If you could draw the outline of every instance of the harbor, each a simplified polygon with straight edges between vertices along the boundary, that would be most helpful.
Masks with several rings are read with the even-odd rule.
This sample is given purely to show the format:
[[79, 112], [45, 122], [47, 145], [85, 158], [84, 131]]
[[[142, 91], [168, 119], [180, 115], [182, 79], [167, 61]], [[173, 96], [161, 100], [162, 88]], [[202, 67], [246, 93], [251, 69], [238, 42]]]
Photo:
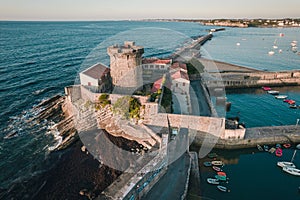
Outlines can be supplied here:
[[[253, 191], [271, 193], [275, 186], [271, 183], [280, 180], [293, 183], [286, 191], [291, 192], [286, 197], [292, 199], [297, 195], [297, 180], [285, 173], [276, 166], [277, 161], [287, 161], [291, 159], [295, 146], [299, 141], [299, 129], [295, 122], [300, 110], [290, 108], [288, 103], [283, 102], [282, 96], [278, 99], [260, 87], [268, 87], [291, 100], [295, 100], [295, 106], [299, 102], [298, 80], [299, 72], [292, 62], [283, 72], [280, 68], [274, 70], [264, 71], [258, 67], [240, 64], [236, 62], [228, 63], [209, 59], [202, 55], [196, 54], [202, 44], [209, 45], [215, 40], [224, 39], [221, 34], [227, 34], [227, 27], [225, 31], [218, 32], [219, 36], [202, 35], [195, 43], [178, 53], [184, 57], [195, 56], [205, 67], [207, 73], [202, 78], [190, 76], [191, 87], [196, 88], [198, 97], [189, 100], [195, 102], [200, 101], [200, 111], [184, 105], [184, 111], [192, 111], [193, 116], [176, 114], [154, 113], [155, 118], [145, 114], [144, 123], [146, 127], [142, 126], [134, 132], [133, 126], [121, 127], [123, 131], [119, 131], [117, 126], [111, 126], [114, 118], [110, 118], [111, 112], [105, 115], [104, 111], [97, 113], [103, 117], [101, 126], [108, 129], [110, 133], [101, 134], [110, 140], [100, 140], [102, 145], [111, 140], [126, 149], [130, 155], [140, 156], [151, 153], [148, 166], [144, 162], [136, 163], [139, 170], [137, 174], [125, 173], [105, 167], [92, 156], [92, 151], [86, 150], [86, 146], [79, 142], [73, 126], [71, 116], [55, 126], [47, 123], [48, 118], [41, 123], [47, 131], [49, 127], [57, 127], [62, 133], [56, 137], [52, 143], [40, 143], [39, 149], [33, 149], [30, 142], [26, 146], [26, 151], [12, 155], [28, 155], [30, 159], [38, 152], [43, 155], [49, 151], [55, 149], [62, 139], [62, 146], [56, 155], [65, 148], [67, 152], [77, 151], [69, 161], [67, 154], [61, 162], [59, 166], [50, 171], [51, 177], [46, 181], [38, 181], [39, 185], [28, 193], [39, 196], [59, 197], [59, 193], [48, 194], [55, 188], [61, 192], [66, 192], [63, 197], [66, 198], [71, 195], [78, 199], [91, 198], [101, 195], [106, 195], [112, 198], [118, 197], [127, 199], [147, 197], [151, 199], [151, 194], [157, 195], [164, 189], [162, 196], [172, 198], [178, 195], [182, 197], [196, 198], [201, 196], [216, 199], [259, 198], [252, 195]], [[197, 163], [199, 154], [198, 146], [209, 144], [202, 141], [203, 137], [220, 129], [225, 132], [208, 137], [212, 142], [218, 140], [214, 150], [218, 155], [217, 159], [223, 162], [224, 166], [219, 166], [226, 174], [229, 179], [228, 183], [221, 184], [228, 189], [214, 187], [207, 184], [207, 178], [215, 178], [216, 172], [211, 168], [204, 167], [202, 162], [214, 160], [207, 157]], [[211, 91], [217, 90], [221, 84], [226, 90], [226, 101], [232, 103], [231, 110], [227, 113], [230, 118], [239, 117], [241, 122], [245, 124], [246, 128], [241, 134], [236, 134], [225, 129], [225, 116], [218, 118], [216, 112], [218, 107], [210, 99]], [[155, 125], [172, 128], [170, 138], [170, 152], [179, 147], [184, 156], [179, 158], [173, 165], [166, 165], [164, 157], [158, 153], [164, 153], [160, 132], [155, 129]], [[35, 134], [41, 139], [40, 130], [34, 134], [27, 134], [19, 122], [27, 121], [28, 112], [24, 112], [24, 116], [16, 117], [12, 116], [7, 133], [13, 133], [3, 141], [20, 141], [29, 135], [34, 141], [38, 141]], [[292, 149], [284, 149], [280, 158], [267, 152], [261, 152], [256, 149], [257, 144], [273, 146], [278, 143], [292, 143]], [[45, 98], [47, 91], [56, 89], [52, 87], [45, 90], [38, 88], [24, 94], [17, 92], [18, 96], [31, 93], [35, 98]], [[187, 129], [197, 131], [194, 142], [190, 149], [190, 154], [184, 153], [188, 148]], [[23, 187], [22, 182], [16, 187], [9, 187], [2, 190], [4, 195], [5, 191], [9, 191], [7, 198], [14, 194], [22, 195], [17, 189]], [[148, 55], [165, 55], [167, 50], [154, 50], [146, 48]], [[102, 154], [111, 161], [118, 157], [122, 160], [129, 157], [118, 154], [113, 157], [109, 150], [109, 154]], [[8, 165], [15, 159], [10, 158], [10, 162], [5, 164], [7, 173], [5, 177], [13, 176], [13, 168]], [[209, 78], [218, 73], [222, 74], [223, 81], [210, 82]], [[2, 146], [5, 156], [9, 157], [12, 143], [7, 142], [6, 146]], [[240, 51], [245, 44], [239, 41], [241, 45], [236, 47], [237, 36], [229, 41]], [[62, 81], [64, 84], [58, 83], [57, 89], [62, 85], [66, 86], [73, 83], [73, 78]], [[84, 169], [82, 173], [71, 174], [74, 166]], [[61, 61], [54, 67], [59, 67], [62, 62], [67, 66], [72, 65], [71, 61]], [[88, 164], [93, 165], [93, 172], [87, 176]], [[199, 26], [194, 26], [195, 31], [190, 34], [199, 35]], [[271, 181], [267, 186], [261, 181], [262, 177]], [[285, 51], [281, 54], [275, 53], [271, 59], [285, 55]], [[135, 168], [134, 164], [126, 163], [123, 167]], [[110, 100], [116, 102], [118, 95], [111, 95]], [[28, 96], [24, 101], [34, 102], [34, 98]], [[177, 156], [169, 154], [170, 164]], [[173, 134], [174, 130], [186, 130], [177, 135]], [[92, 96], [91, 100], [99, 99], [100, 93]], [[295, 155], [295, 164], [299, 167], [298, 154]], [[43, 116], [47, 116], [51, 109], [45, 109]], [[228, 49], [219, 49], [225, 56]], [[181, 184], [168, 185], [170, 181], [177, 182]], [[237, 57], [242, 60], [244, 54], [240, 53]], [[153, 105], [156, 102], [149, 102], [144, 106]], [[239, 184], [245, 180], [249, 180], [245, 185]], [[178, 177], [173, 177], [171, 173], [178, 173]], [[285, 191], [280, 191], [283, 195], [279, 196], [284, 198]], [[37, 66], [33, 61], [29, 66]], [[81, 183], [77, 184], [76, 178], [80, 179]], [[157, 117], [158, 122], [150, 121]], [[240, 172], [248, 176], [240, 176]], [[273, 76], [276, 82], [271, 82]], [[183, 99], [184, 95], [176, 97]], [[155, 131], [149, 131], [148, 126]], [[267, 57], [268, 50], [264, 49]], [[19, 169], [19, 173], [26, 174]], [[257, 82], [258, 79], [266, 82]], [[60, 117], [65, 115], [59, 112]], [[233, 29], [228, 29], [231, 34]], [[65, 162], [69, 167], [64, 167]], [[64, 179], [71, 180], [67, 183]], [[57, 181], [59, 186], [54, 186]], [[192, 186], [187, 186], [188, 181]], [[195, 47], [197, 51], [191, 51]], [[267, 194], [261, 196], [267, 198]], [[225, 89], [221, 93], [225, 94]], [[173, 190], [177, 191], [176, 195]]]

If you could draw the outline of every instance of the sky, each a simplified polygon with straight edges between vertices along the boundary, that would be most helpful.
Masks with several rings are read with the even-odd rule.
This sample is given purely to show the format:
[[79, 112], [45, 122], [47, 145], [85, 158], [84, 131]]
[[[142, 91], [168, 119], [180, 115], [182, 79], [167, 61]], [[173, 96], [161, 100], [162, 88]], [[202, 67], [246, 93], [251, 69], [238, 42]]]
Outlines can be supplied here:
[[159, 18], [168, 19], [174, 18], [197, 19], [226, 18], [284, 18], [288, 17], [295, 18], [300, 18], [300, 0], [206, 0], [143, 0], [0, 0], [0, 20], [88, 20], [111, 20], [144, 19], [155, 19]]

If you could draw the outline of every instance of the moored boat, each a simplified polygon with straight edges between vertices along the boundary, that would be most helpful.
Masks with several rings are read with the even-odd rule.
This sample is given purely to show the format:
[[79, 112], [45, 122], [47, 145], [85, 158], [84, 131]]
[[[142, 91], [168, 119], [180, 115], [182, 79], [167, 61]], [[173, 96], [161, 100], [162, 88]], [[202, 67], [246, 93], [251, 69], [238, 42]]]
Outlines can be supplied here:
[[223, 170], [219, 167], [215, 166], [211, 167], [214, 168], [212, 169], [218, 172], [222, 171]]
[[281, 148], [281, 145], [280, 144], [276, 144], [276, 149], [279, 148]]
[[227, 179], [227, 177], [225, 176], [215, 175], [215, 178], [219, 180], [220, 181], [226, 181]]
[[261, 145], [257, 144], [257, 148], [259, 151], [263, 151], [263, 147], [262, 149]]
[[223, 163], [222, 161], [212, 161], [211, 164], [216, 166], [220, 166], [224, 164]]
[[296, 176], [300, 176], [300, 169], [289, 167], [283, 167], [283, 171], [287, 172], [288, 173]]
[[274, 97], [277, 99], [285, 99], [289, 96], [283, 95], [279, 95]]
[[290, 148], [291, 146], [291, 144], [287, 143], [282, 145], [284, 146], [282, 147], [286, 148]]
[[300, 106], [298, 106], [294, 104], [289, 106], [291, 109], [296, 109], [300, 107]]
[[295, 163], [282, 161], [281, 162], [277, 162], [277, 166], [282, 167], [283, 168], [284, 167], [288, 167], [295, 168], [297, 167], [293, 164]]
[[300, 149], [300, 144], [296, 145], [296, 148], [299, 149]]
[[280, 92], [275, 90], [271, 90], [267, 92], [270, 94], [273, 95], [279, 95]]
[[281, 148], [277, 148], [275, 152], [275, 154], [277, 157], [281, 157], [282, 155], [282, 149]]
[[205, 162], [202, 164], [206, 167], [208, 167], [212, 166], [212, 163], [211, 162]]
[[269, 153], [274, 153], [276, 150], [273, 146], [269, 151]]
[[218, 189], [223, 192], [227, 192], [229, 190], [224, 186], [219, 186], [221, 185], [217, 186]]
[[289, 102], [288, 100], [288, 104], [292, 105], [296, 103], [294, 100], [290, 100]]
[[269, 51], [268, 54], [270, 55], [274, 55], [276, 53], [273, 51]]
[[267, 145], [265, 145], [263, 146], [264, 150], [268, 152], [269, 150], [269, 146]]
[[268, 87], [265, 86], [261, 88], [265, 91], [270, 91], [271, 89], [272, 88]]
[[218, 179], [211, 178], [207, 178], [207, 182], [210, 184], [217, 185], [220, 183]]
[[209, 153], [208, 156], [210, 158], [216, 158], [217, 156], [217, 154], [215, 153]]
[[226, 173], [224, 172], [218, 172], [216, 173], [220, 176], [225, 176], [226, 178]]

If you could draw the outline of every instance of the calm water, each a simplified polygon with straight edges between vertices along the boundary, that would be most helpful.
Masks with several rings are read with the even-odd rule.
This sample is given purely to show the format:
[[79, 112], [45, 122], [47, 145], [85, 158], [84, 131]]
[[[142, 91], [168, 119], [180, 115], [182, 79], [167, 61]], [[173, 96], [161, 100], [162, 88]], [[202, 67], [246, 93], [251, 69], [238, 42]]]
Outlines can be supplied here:
[[[225, 193], [221, 192], [214, 186], [206, 183], [206, 178], [210, 177], [214, 177], [216, 173], [210, 167], [208, 168], [203, 166], [203, 161], [200, 162], [202, 174], [201, 179], [202, 193], [203, 199], [212, 200], [212, 199], [217, 200], [221, 199], [224, 200], [231, 200], [240, 199], [244, 200], [263, 199], [282, 199], [295, 200], [300, 199], [300, 194], [297, 189], [300, 185], [300, 178], [281, 171], [283, 170], [277, 166], [277, 161], [290, 161], [294, 153], [294, 149], [283, 149], [283, 155], [280, 159], [273, 154], [266, 152], [260, 152], [256, 149], [247, 149], [249, 150], [235, 151], [228, 151], [218, 152], [220, 159], [226, 163], [223, 169], [229, 178], [229, 182], [220, 184], [230, 189], [230, 193]], [[300, 168], [300, 149], [296, 154], [294, 162], [297, 167]]]
[[[164, 56], [169, 54], [189, 37], [206, 34], [207, 27], [194, 23], [148, 22], [137, 22], [123, 21], [119, 22], [0, 22], [0, 103], [0, 187], [6, 187], [14, 180], [18, 180], [19, 177], [26, 177], [43, 169], [40, 163], [47, 156], [49, 146], [56, 144], [52, 134], [47, 134], [47, 127], [52, 125], [50, 121], [32, 125], [25, 121], [33, 114], [31, 108], [43, 99], [48, 98], [54, 95], [63, 93], [63, 87], [73, 84], [79, 71], [96, 62], [102, 62], [108, 65], [108, 57], [105, 52], [106, 46], [125, 40], [135, 40], [140, 45], [145, 45], [145, 56]], [[260, 69], [272, 70], [299, 69], [300, 57], [290, 51], [288, 47], [291, 41], [300, 38], [299, 29], [233, 29], [229, 28], [222, 32], [216, 33], [214, 38], [204, 46], [206, 51], [202, 50], [207, 57]], [[249, 126], [256, 126], [290, 124], [294, 124], [299, 115], [299, 111], [292, 111], [283, 103], [275, 100], [272, 96], [257, 91], [253, 93], [228, 94], [228, 98], [233, 104], [232, 111], [228, 115], [235, 115], [238, 111], [242, 120]], [[277, 53], [272, 57], [267, 54], [276, 39], [279, 47], [284, 51], [281, 55]], [[299, 90], [288, 89], [283, 92], [300, 101]], [[9, 140], [2, 139], [5, 135], [12, 132], [17, 132], [17, 137]], [[277, 38], [280, 32], [286, 33], [284, 38]], [[235, 46], [237, 42], [241, 43], [240, 47]]]

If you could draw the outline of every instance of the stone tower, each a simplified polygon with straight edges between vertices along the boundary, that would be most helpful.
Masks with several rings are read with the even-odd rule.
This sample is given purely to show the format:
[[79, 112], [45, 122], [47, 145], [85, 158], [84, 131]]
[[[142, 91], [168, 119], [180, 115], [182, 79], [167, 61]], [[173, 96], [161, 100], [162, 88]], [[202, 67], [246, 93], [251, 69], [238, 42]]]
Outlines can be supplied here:
[[142, 71], [141, 67], [142, 63], [142, 55], [144, 52], [144, 48], [141, 46], [136, 46], [134, 42], [130, 42], [126, 41], [123, 46], [115, 45], [108, 47], [107, 52], [110, 57], [110, 67], [112, 80], [114, 85], [122, 87], [136, 87], [142, 85]]

